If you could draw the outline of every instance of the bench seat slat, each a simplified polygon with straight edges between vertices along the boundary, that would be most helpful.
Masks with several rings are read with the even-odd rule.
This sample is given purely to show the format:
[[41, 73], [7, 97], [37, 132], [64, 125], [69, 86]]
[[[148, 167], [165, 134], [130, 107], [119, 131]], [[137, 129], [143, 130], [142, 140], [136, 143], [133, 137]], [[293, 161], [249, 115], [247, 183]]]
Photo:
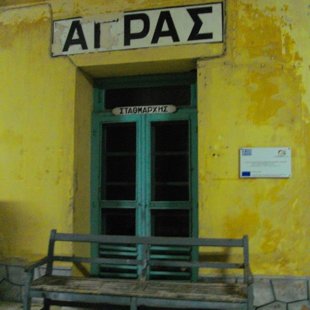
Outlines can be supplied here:
[[[240, 269], [244, 268], [244, 264], [238, 263], [211, 262], [195, 262], [181, 261], [171, 260], [170, 257], [161, 256], [157, 257], [157, 256], [153, 258], [159, 258], [163, 257], [167, 260], [162, 260], [150, 259], [149, 264], [150, 266], [177, 267], [190, 267], [209, 268], [232, 269]], [[106, 264], [111, 266], [116, 265], [132, 265], [136, 266], [143, 265], [143, 261], [141, 260], [128, 259], [110, 258], [92, 258], [69, 256], [54, 256], [54, 261], [69, 262], [91, 263]], [[188, 257], [181, 257], [183, 259], [188, 259]], [[179, 257], [175, 258], [179, 259]]]
[[163, 276], [172, 277], [172, 275], [174, 279], [178, 279], [182, 280], [185, 276], [188, 279], [190, 276], [190, 272], [182, 271], [164, 271], [160, 270], [160, 271], [155, 270], [151, 270], [150, 273], [150, 275], [153, 279], [153, 276], [157, 277], [159, 276]]
[[194, 262], [178, 261], [174, 261], [154, 260], [150, 260], [149, 265], [151, 266], [180, 267], [190, 267], [220, 269], [240, 269], [244, 268], [244, 264], [238, 263], [234, 263], [214, 262]]
[[53, 259], [54, 261], [67, 262], [91, 263], [102, 264], [118, 265], [122, 264], [127, 265], [134, 265], [134, 266], [138, 265], [143, 265], [143, 262], [140, 260], [132, 259], [112, 258], [89, 258], [85, 257], [69, 256], [54, 256]]
[[148, 298], [178, 299], [187, 300], [207, 301], [230, 302], [246, 302], [246, 287], [244, 284], [218, 283], [199, 283], [164, 281], [148, 281], [108, 279], [98, 278], [65, 277], [61, 276], [44, 276], [33, 282], [30, 289], [40, 292], [41, 290], [43, 296], [45, 292], [64, 292], [114, 296], [132, 296]]
[[82, 242], [87, 242], [113, 244], [141, 244], [164, 245], [169, 246], [167, 245], [177, 246], [175, 245], [184, 246], [197, 246], [232, 247], [244, 247], [244, 239], [229, 239], [201, 238], [167, 237], [142, 237], [128, 236], [127, 235], [125, 239], [124, 236], [108, 235], [86, 235], [78, 234], [56, 233], [53, 239], [57, 241]]

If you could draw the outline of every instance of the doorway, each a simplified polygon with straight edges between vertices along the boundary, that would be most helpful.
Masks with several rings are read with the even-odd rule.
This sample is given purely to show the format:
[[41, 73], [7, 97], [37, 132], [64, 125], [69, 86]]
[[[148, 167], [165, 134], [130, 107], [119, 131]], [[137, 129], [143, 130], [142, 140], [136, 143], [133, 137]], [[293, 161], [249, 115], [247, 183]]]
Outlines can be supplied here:
[[[92, 133], [92, 196], [91, 225], [93, 233], [130, 236], [171, 236], [176, 237], [197, 236], [198, 229], [197, 198], [197, 123], [195, 74], [183, 74], [181, 75], [163, 75], [107, 79], [97, 80], [95, 87]], [[93, 255], [101, 257], [118, 258], [131, 258], [139, 256], [139, 249], [129, 246], [121, 246], [111, 247], [102, 245], [98, 248], [93, 248]], [[184, 247], [153, 247], [150, 254], [159, 259], [169, 259], [192, 260], [194, 255], [191, 249]], [[174, 268], [161, 268], [153, 266], [147, 276], [151, 279], [191, 279], [194, 275], [188, 269]], [[101, 276], [136, 278], [139, 271], [130, 267], [119, 268], [94, 266], [92, 271]], [[173, 106], [173, 113], [166, 113], [164, 109], [153, 107]], [[122, 112], [115, 115], [114, 111], [120, 108]]]

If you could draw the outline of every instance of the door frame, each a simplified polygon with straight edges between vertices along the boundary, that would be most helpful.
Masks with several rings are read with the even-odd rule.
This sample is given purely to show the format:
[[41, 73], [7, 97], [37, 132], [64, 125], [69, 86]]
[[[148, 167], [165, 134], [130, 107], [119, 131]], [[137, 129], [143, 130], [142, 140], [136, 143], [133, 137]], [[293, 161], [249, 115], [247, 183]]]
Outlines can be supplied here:
[[[149, 118], [162, 121], [168, 120], [179, 119], [177, 115], [147, 115], [139, 121], [135, 115], [114, 116], [110, 110], [105, 109], [105, 99], [104, 97], [105, 89], [110, 89], [140, 87], [175, 85], [191, 85], [191, 102], [189, 106], [184, 106], [178, 107], [178, 115], [184, 115], [183, 119], [187, 119], [192, 123], [191, 127], [195, 131], [190, 134], [190, 157], [191, 180], [190, 189], [190, 202], [191, 206], [190, 232], [192, 237], [198, 237], [198, 158], [197, 111], [196, 107], [197, 103], [197, 99], [196, 72], [189, 73], [170, 75], [172, 74], [127, 77], [99, 79], [95, 82], [94, 89], [91, 137], [91, 215], [91, 234], [97, 234], [101, 232], [101, 196], [100, 186], [101, 164], [101, 142], [102, 140], [100, 127], [102, 123], [127, 122], [145, 122], [145, 119]], [[143, 146], [143, 141], [149, 137], [140, 134], [140, 140], [137, 144], [137, 155]], [[92, 256], [98, 256], [98, 248], [92, 247], [91, 251]], [[137, 183], [141, 182], [141, 178], [145, 171], [141, 171], [137, 175]], [[98, 273], [98, 267], [92, 266], [92, 273]], [[193, 255], [193, 259], [197, 258], [198, 253], [194, 250]], [[146, 231], [140, 231], [139, 234], [146, 234], [151, 233]], [[150, 155], [148, 161], [152, 160]], [[134, 200], [133, 204], [138, 203]], [[146, 169], [145, 166], [140, 169]]]

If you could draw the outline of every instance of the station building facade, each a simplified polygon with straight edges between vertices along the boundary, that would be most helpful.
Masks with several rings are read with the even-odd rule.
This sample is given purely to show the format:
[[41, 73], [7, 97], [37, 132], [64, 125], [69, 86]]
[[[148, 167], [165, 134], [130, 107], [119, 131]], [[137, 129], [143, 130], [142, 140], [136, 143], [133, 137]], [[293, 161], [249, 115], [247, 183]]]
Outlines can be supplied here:
[[[308, 208], [310, 201], [309, 127], [310, 119], [309, 61], [310, 57], [309, 23], [310, 6], [307, 0], [217, 0], [173, 0], [65, 1], [7, 0], [0, 3], [0, 216], [0, 298], [19, 299], [22, 285], [22, 265], [45, 254], [50, 230], [55, 228], [60, 232], [172, 236], [193, 236], [219, 238], [234, 238], [248, 235], [250, 242], [250, 261], [255, 280], [255, 307], [309, 308], [310, 243], [310, 214]], [[77, 253], [88, 249], [62, 247], [63, 253]]]

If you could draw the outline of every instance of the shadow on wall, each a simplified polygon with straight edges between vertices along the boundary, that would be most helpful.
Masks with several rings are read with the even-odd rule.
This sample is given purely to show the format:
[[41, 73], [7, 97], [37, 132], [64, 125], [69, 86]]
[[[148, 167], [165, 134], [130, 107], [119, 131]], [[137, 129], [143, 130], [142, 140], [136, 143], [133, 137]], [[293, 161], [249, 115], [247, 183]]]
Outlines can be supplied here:
[[17, 256], [16, 253], [20, 250], [21, 242], [27, 239], [27, 235], [31, 229], [36, 226], [36, 222], [31, 213], [29, 213], [26, 203], [19, 202], [15, 201], [0, 201], [0, 259], [5, 258]]
[[12, 257], [13, 247], [17, 247], [16, 240], [18, 232], [23, 225], [24, 218], [23, 217], [24, 213], [19, 210], [25, 210], [25, 206], [21, 203], [12, 201], [5, 202], [0, 200], [0, 300], [17, 301], [21, 301], [23, 281], [23, 270], [25, 263], [25, 259], [15, 258]]
[[[210, 250], [210, 253], [206, 252], [200, 254], [200, 261], [208, 262], [213, 263], [242, 263], [242, 254], [240, 251], [229, 248], [218, 248]], [[208, 279], [208, 281], [220, 281], [220, 282], [224, 280], [236, 282], [238, 278], [243, 277], [243, 273], [236, 271], [237, 272], [232, 274], [231, 269], [227, 269], [221, 268], [223, 269], [204, 269], [202, 275], [201, 273], [202, 278]]]

